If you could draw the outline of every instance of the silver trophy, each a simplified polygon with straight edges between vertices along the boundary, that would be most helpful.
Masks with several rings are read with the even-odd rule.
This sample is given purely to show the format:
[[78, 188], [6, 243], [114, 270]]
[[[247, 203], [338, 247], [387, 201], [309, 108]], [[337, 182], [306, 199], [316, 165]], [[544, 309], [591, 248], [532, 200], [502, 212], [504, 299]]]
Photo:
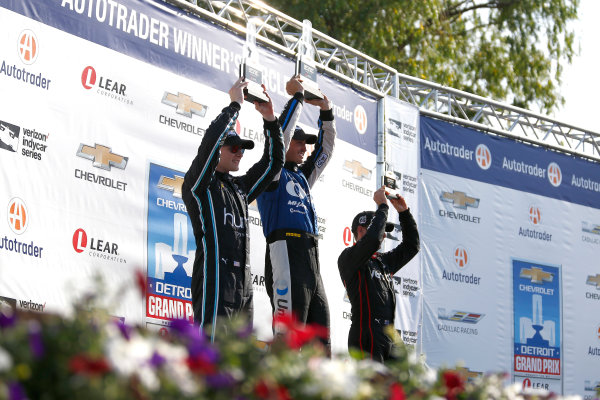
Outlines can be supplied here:
[[314, 50], [312, 44], [312, 23], [308, 20], [303, 20], [303, 32], [298, 47], [296, 62], [295, 74], [301, 77], [304, 90], [304, 95], [307, 100], [322, 99], [324, 98], [317, 84], [317, 71], [316, 64], [314, 60]]
[[244, 56], [240, 65], [239, 72], [239, 76], [248, 82], [248, 86], [244, 89], [245, 100], [253, 103], [254, 102], [265, 103], [269, 101], [262, 88], [263, 78], [263, 73], [258, 61], [258, 50], [256, 46], [256, 28], [254, 22], [248, 21], [246, 28], [246, 42], [243, 49]]

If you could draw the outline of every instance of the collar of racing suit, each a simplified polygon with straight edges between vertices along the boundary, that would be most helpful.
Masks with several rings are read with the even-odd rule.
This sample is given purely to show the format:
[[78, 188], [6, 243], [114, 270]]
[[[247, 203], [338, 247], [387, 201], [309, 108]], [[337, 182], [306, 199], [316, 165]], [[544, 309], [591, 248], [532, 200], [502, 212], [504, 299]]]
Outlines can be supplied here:
[[290, 161], [286, 161], [284, 165], [284, 168], [290, 170], [294, 172], [297, 172], [298, 168], [298, 164], [294, 162]]

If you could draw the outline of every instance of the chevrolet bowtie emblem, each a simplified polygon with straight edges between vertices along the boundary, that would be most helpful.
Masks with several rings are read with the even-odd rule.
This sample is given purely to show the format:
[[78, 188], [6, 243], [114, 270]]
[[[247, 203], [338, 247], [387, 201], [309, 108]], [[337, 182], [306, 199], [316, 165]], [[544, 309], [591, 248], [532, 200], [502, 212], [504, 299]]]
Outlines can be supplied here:
[[173, 192], [173, 196], [178, 198], [182, 198], [182, 185], [185, 179], [181, 176], [176, 175], [172, 178], [165, 176], [161, 176], [158, 183], [157, 187], [166, 190]]
[[364, 178], [369, 179], [371, 176], [371, 170], [364, 167], [360, 162], [355, 160], [351, 161], [345, 160], [343, 167], [346, 171], [352, 172], [354, 178], [361, 180]]
[[594, 286], [595, 285], [597, 290], [600, 290], [600, 274], [596, 274], [595, 276], [591, 276], [591, 275], [587, 277], [586, 284]]
[[193, 113], [201, 117], [205, 116], [207, 110], [206, 106], [199, 103], [193, 101], [191, 96], [178, 92], [177, 96], [168, 92], [165, 92], [163, 96], [162, 103], [176, 108], [176, 112], [187, 117], [191, 118]]
[[442, 192], [440, 199], [445, 202], [453, 203], [453, 206], [458, 208], [465, 209], [469, 206], [470, 207], [477, 208], [480, 200], [476, 198], [467, 196], [465, 192], [453, 191], [452, 193], [446, 192]]
[[532, 283], [542, 284], [544, 282], [552, 282], [553, 278], [552, 274], [544, 271], [541, 269], [536, 267], [532, 267], [531, 269], [522, 268], [520, 272], [520, 278], [530, 278]]
[[128, 161], [128, 157], [124, 157], [111, 152], [111, 148], [97, 144], [93, 147], [81, 143], [77, 153], [77, 156], [88, 159], [93, 161], [93, 166], [110, 171], [112, 166], [121, 169], [125, 169]]

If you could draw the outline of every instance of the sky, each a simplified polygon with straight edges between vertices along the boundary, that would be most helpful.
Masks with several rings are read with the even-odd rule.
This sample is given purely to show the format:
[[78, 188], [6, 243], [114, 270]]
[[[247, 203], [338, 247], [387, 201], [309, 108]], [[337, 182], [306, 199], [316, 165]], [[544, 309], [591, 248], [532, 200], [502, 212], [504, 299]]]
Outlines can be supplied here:
[[600, 133], [600, 123], [597, 118], [598, 110], [598, 103], [596, 96], [600, 91], [600, 21], [598, 17], [600, 13], [600, 0], [580, 0], [580, 6], [578, 11], [579, 19], [571, 25], [575, 31], [576, 41], [580, 47], [580, 55], [574, 57], [572, 65], [565, 65], [562, 78], [561, 92], [566, 101], [565, 105], [550, 116], [561, 122], [598, 133]]

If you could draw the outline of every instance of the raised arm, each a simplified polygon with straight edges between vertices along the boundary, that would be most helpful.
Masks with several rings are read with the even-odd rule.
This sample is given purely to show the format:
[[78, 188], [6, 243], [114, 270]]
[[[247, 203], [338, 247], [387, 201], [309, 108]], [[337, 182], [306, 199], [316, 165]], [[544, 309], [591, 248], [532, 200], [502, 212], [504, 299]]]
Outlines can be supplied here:
[[350, 269], [357, 269], [368, 261], [379, 248], [384, 238], [385, 230], [389, 207], [385, 198], [384, 188], [381, 188], [374, 193], [374, 200], [378, 206], [374, 216], [363, 237], [355, 243], [355, 245], [343, 251], [338, 260], [338, 267], [346, 273], [354, 273]]
[[333, 153], [335, 142], [336, 130], [332, 106], [326, 95], [323, 100], [311, 100], [306, 103], [320, 106], [320, 117], [318, 123], [319, 129], [318, 138], [312, 153], [300, 167], [300, 169], [304, 174], [308, 181], [310, 187], [312, 187], [319, 177], [329, 162]]
[[231, 102], [211, 123], [206, 131], [198, 149], [197, 154], [190, 167], [185, 175], [182, 189], [185, 201], [185, 194], [189, 195], [199, 196], [208, 186], [219, 161], [221, 147], [228, 131], [232, 128], [237, 118], [243, 102], [243, 88], [248, 84], [238, 79], [229, 91]]
[[417, 225], [405, 202], [403, 197], [399, 197], [390, 201], [399, 214], [399, 219], [402, 232], [402, 241], [397, 247], [390, 251], [381, 254], [382, 260], [390, 270], [389, 272], [393, 275], [411, 260], [420, 250], [420, 240]]
[[284, 160], [283, 138], [280, 126], [278, 121], [274, 115], [272, 101], [263, 85], [264, 94], [270, 99], [268, 103], [255, 103], [256, 110], [260, 112], [263, 118], [264, 126], [265, 143], [263, 154], [260, 160], [251, 167], [246, 174], [240, 177], [239, 181], [248, 193], [248, 203], [252, 202], [271, 182], [276, 175], [278, 176], [283, 166]]

